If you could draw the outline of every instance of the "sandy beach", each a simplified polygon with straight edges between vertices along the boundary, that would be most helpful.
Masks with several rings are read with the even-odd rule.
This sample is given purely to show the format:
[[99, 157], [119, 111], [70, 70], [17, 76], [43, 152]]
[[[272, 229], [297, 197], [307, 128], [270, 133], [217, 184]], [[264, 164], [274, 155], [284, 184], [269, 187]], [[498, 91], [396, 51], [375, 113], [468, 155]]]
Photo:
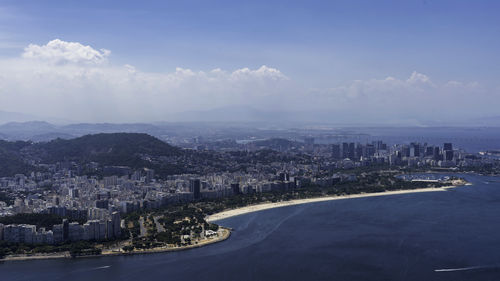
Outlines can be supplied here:
[[212, 222], [236, 216], [269, 209], [301, 204], [311, 203], [335, 200], [340, 200], [358, 198], [383, 196], [403, 194], [427, 192], [438, 192], [447, 190], [458, 186], [460, 185], [452, 185], [438, 188], [424, 188], [408, 190], [401, 190], [372, 193], [366, 193], [338, 196], [329, 196], [301, 199], [271, 203], [265, 203], [247, 206], [235, 209], [228, 210], [207, 216], [205, 220]]

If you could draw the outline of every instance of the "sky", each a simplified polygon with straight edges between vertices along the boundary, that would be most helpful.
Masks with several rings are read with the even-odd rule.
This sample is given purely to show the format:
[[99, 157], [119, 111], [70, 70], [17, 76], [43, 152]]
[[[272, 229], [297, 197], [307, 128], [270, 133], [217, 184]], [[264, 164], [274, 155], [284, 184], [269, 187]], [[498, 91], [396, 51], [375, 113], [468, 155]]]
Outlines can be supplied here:
[[500, 96], [500, 20], [497, 15], [500, 5], [499, 1], [421, 1], [334, 1], [122, 1], [46, 1], [0, 0], [0, 110], [82, 122], [144, 122], [177, 120], [188, 112], [211, 112], [227, 110], [236, 115], [240, 108], [264, 114], [270, 112], [286, 115], [304, 116], [309, 120], [346, 123], [415, 124], [449, 122], [499, 116]]

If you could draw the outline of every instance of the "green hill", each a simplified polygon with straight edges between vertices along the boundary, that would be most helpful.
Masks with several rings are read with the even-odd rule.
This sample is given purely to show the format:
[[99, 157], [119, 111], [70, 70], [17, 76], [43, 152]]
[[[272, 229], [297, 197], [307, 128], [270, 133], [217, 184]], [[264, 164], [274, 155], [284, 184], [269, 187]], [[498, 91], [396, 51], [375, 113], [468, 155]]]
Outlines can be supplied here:
[[148, 168], [154, 169], [159, 176], [184, 172], [182, 163], [168, 164], [160, 159], [163, 157], [182, 156], [185, 152], [158, 139], [147, 134], [135, 133], [117, 133], [103, 134], [88, 135], [72, 139], [58, 139], [44, 143], [14, 142], [0, 141], [0, 176], [12, 176], [17, 173], [22, 173], [26, 174], [34, 170], [33, 166], [26, 164], [23, 158], [34, 159], [47, 164], [68, 161], [84, 164], [94, 161], [102, 166], [128, 166], [135, 169]]
[[182, 150], [166, 143], [156, 138], [146, 134], [136, 133], [117, 133], [88, 135], [81, 137], [67, 140], [59, 139], [45, 143], [41, 143], [34, 145], [35, 153], [43, 163], [52, 163], [64, 161], [73, 161], [78, 163], [82, 163], [96, 162], [103, 166], [128, 166], [132, 168], [138, 169], [146, 167], [154, 169], [160, 176], [183, 172], [182, 166], [178, 165], [164, 164], [159, 158], [164, 157], [179, 156], [183, 154]]
[[147, 134], [131, 133], [116, 133], [106, 134], [102, 134], [88, 135], [73, 139], [66, 140], [64, 139], [58, 139], [45, 143], [36, 144], [36, 150], [39, 152], [43, 162], [52, 163], [60, 161], [66, 161], [85, 162], [92, 161], [100, 163], [104, 165], [126, 165], [131, 161], [135, 161], [140, 155], [163, 156], [175, 156], [181, 154], [181, 150]]
[[0, 140], [0, 177], [14, 176], [16, 174], [23, 173], [27, 173], [33, 170], [32, 166], [25, 163], [22, 158], [20, 154], [21, 149], [32, 144], [20, 141], [16, 142], [12, 142], [4, 141]]

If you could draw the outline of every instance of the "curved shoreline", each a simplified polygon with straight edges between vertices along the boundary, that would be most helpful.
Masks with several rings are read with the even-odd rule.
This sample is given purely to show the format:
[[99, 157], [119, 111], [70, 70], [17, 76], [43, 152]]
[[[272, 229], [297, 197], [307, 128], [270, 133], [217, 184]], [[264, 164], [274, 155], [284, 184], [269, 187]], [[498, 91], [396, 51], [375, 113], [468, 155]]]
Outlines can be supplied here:
[[282, 207], [304, 204], [328, 201], [349, 199], [371, 197], [416, 193], [427, 192], [447, 191], [449, 189], [465, 185], [470, 185], [472, 184], [467, 182], [459, 184], [441, 187], [435, 187], [413, 189], [409, 189], [389, 191], [369, 193], [364, 193], [348, 195], [334, 196], [328, 196], [300, 199], [270, 203], [262, 203], [224, 211], [210, 215], [205, 218], [207, 222], [213, 222], [244, 214]]
[[[463, 181], [452, 182], [453, 185], [440, 187], [433, 187], [413, 189], [407, 189], [390, 191], [334, 196], [326, 196], [302, 199], [296, 199], [272, 203], [262, 203], [224, 211], [210, 215], [204, 219], [208, 222], [214, 222], [232, 217], [254, 212], [295, 205], [338, 200], [394, 195], [415, 193], [443, 191], [460, 186], [469, 185], [473, 184]], [[229, 238], [231, 234], [231, 229], [220, 226], [222, 234], [216, 238], [207, 240], [200, 243], [182, 247], [164, 248], [166, 247], [141, 250], [135, 250], [131, 252], [104, 250], [100, 255], [79, 256], [74, 258], [90, 258], [95, 257], [118, 256], [170, 252], [187, 250], [201, 247], [223, 241]], [[0, 260], [0, 262], [49, 259], [72, 258], [67, 251], [62, 253], [56, 253], [26, 256], [8, 256]]]
[[[143, 250], [135, 250], [131, 252], [123, 252], [105, 251], [98, 255], [78, 256], [73, 258], [95, 258], [99, 257], [120, 256], [150, 254], [181, 251], [197, 248], [224, 241], [230, 237], [231, 233], [230, 229], [225, 227], [220, 227], [222, 230], [222, 236], [218, 237], [214, 239], [209, 239], [198, 244], [194, 244], [186, 246], [181, 247], [165, 248], [155, 248]], [[25, 256], [8, 256], [0, 260], [0, 262], [17, 261], [39, 260], [52, 259], [72, 258], [67, 251], [63, 253], [55, 253], [53, 254]]]

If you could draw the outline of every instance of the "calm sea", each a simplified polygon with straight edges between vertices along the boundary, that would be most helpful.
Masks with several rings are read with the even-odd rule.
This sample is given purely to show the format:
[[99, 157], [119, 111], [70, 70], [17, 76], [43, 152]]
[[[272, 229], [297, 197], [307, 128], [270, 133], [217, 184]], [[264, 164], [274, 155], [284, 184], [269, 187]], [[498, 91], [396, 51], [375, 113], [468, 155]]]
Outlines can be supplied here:
[[444, 192], [435, 192], [342, 200], [286, 207], [239, 216], [220, 221], [222, 225], [235, 228], [231, 238], [227, 241], [202, 248], [181, 252], [145, 255], [67, 260], [53, 260], [6, 262], [0, 264], [0, 281], [27, 280], [73, 280], [109, 281], [115, 280], [355, 280], [500, 280], [500, 178], [469, 175], [465, 176], [475, 185], [458, 188]]

